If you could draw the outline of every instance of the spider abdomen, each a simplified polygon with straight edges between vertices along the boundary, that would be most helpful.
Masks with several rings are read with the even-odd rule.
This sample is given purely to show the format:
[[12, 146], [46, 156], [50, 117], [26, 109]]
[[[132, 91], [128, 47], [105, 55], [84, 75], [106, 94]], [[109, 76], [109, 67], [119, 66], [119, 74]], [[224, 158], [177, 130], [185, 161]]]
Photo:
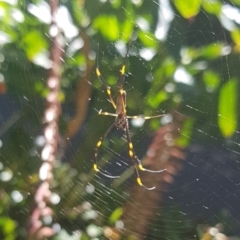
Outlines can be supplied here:
[[120, 129], [125, 130], [128, 126], [128, 121], [125, 114], [123, 113], [119, 113], [121, 114], [118, 114], [115, 121], [115, 125], [117, 129]]

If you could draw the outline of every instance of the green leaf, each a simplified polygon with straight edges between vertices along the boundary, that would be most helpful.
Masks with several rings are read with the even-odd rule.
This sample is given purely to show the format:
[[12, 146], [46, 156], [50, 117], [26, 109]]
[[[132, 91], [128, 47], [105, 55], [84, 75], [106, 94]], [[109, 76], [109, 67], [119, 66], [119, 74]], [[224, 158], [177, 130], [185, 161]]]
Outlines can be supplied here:
[[235, 30], [231, 31], [231, 36], [234, 42], [237, 46], [240, 46], [240, 30], [238, 29], [233, 29]]
[[123, 210], [120, 206], [119, 208], [115, 209], [111, 215], [110, 214], [109, 221], [110, 223], [114, 223], [118, 220], [120, 220], [118, 219], [122, 216], [123, 212]]
[[210, 0], [212, 1], [207, 0], [203, 0], [202, 6], [205, 11], [211, 14], [216, 14], [214, 15], [219, 16], [221, 12], [222, 4], [218, 1], [220, 0]]
[[16, 225], [15, 221], [14, 221], [11, 219], [7, 217], [0, 217], [0, 232], [2, 232], [3, 233], [5, 237], [4, 239], [10, 240], [14, 240], [15, 238], [15, 233]]
[[210, 44], [205, 47], [202, 48], [201, 53], [202, 56], [207, 58], [210, 59], [214, 59], [220, 56], [221, 54], [222, 49], [223, 45], [220, 43], [217, 44], [215, 43], [211, 44]]
[[237, 81], [236, 79], [232, 79], [227, 82], [227, 83], [223, 85], [220, 91], [218, 107], [218, 124], [221, 131], [224, 137], [229, 137], [234, 133], [237, 128], [237, 96], [238, 86]]
[[121, 0], [112, 0], [111, 3], [114, 9], [115, 8], [119, 8], [121, 5]]
[[195, 16], [199, 13], [202, 1], [203, 0], [174, 0], [174, 3], [176, 7], [182, 16], [187, 19], [191, 18]]
[[68, 60], [70, 64], [78, 66], [85, 66], [86, 64], [86, 59], [84, 55], [82, 54], [76, 54], [76, 55]]
[[26, 52], [29, 59], [33, 59], [35, 55], [41, 52], [45, 49], [47, 48], [47, 44], [41, 33], [38, 31], [34, 30], [25, 35], [25, 36], [23, 39], [23, 47]]
[[161, 103], [168, 99], [168, 95], [166, 91], [164, 90], [159, 92], [158, 91], [157, 95], [150, 95], [147, 100], [147, 104], [152, 108], [158, 108]]
[[121, 28], [122, 30], [122, 39], [125, 41], [129, 41], [130, 38], [132, 34], [134, 26], [134, 23], [128, 19], [126, 19], [122, 24]]
[[154, 35], [151, 33], [140, 31], [139, 30], [138, 36], [139, 38], [146, 47], [152, 47], [156, 48], [158, 45], [158, 43]]
[[233, 3], [237, 5], [240, 6], [240, 1], [238, 0], [232, 0], [232, 4]]
[[205, 71], [203, 75], [203, 79], [206, 86], [207, 90], [211, 91], [210, 92], [218, 88], [220, 82], [220, 78], [218, 74], [216, 72], [209, 70], [207, 71]]
[[175, 63], [172, 59], [168, 58], [165, 58], [164, 63], [163, 61], [162, 68], [164, 69], [164, 73], [166, 77], [171, 77], [174, 73], [176, 69], [176, 67]]
[[94, 28], [100, 31], [103, 36], [107, 38], [111, 41], [115, 41], [119, 39], [119, 32], [120, 34], [118, 21], [115, 15], [106, 15], [102, 14], [94, 20], [93, 25]]

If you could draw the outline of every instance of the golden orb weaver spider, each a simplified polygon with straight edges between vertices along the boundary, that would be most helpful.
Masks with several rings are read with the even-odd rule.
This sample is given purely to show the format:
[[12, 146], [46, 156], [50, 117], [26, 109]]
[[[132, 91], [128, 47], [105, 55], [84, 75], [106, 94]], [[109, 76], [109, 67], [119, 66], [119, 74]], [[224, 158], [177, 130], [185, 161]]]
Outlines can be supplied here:
[[123, 87], [125, 79], [126, 61], [132, 42], [132, 37], [129, 43], [124, 59], [122, 67], [120, 71], [120, 76], [117, 84], [119, 89], [116, 96], [116, 103], [114, 102], [110, 88], [107, 84], [102, 75], [99, 69], [98, 57], [97, 59], [96, 74], [99, 79], [106, 89], [106, 92], [109, 98], [110, 102], [115, 110], [115, 113], [113, 113], [98, 111], [99, 115], [111, 116], [115, 117], [115, 120], [107, 130], [97, 143], [94, 150], [94, 163], [93, 168], [96, 172], [100, 172], [103, 175], [109, 178], [117, 178], [120, 176], [113, 176], [106, 174], [99, 169], [97, 164], [98, 150], [104, 140], [112, 129], [114, 127], [118, 128], [117, 129], [125, 131], [127, 139], [128, 145], [128, 154], [131, 160], [134, 167], [136, 178], [137, 183], [141, 186], [148, 190], [152, 190], [156, 187], [150, 187], [152, 188], [147, 187], [142, 183], [139, 171], [147, 171], [153, 173], [159, 173], [164, 171], [167, 169], [159, 170], [155, 171], [144, 168], [135, 153], [129, 130], [128, 119], [133, 119], [142, 118], [146, 120], [149, 119], [162, 117], [164, 115], [146, 116], [128, 116], [126, 109], [126, 92]]

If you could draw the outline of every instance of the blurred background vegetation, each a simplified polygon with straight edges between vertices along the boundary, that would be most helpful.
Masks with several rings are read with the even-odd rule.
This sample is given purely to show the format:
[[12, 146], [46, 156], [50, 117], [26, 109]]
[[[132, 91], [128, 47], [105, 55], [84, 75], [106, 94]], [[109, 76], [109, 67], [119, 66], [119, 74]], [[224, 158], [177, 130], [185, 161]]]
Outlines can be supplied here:
[[[62, 0], [57, 11], [57, 22], [61, 31], [60, 44], [62, 52], [61, 61], [61, 91], [58, 97], [63, 109], [59, 120], [60, 140], [58, 140], [59, 148], [53, 174], [51, 201], [50, 205], [54, 213], [52, 218], [42, 218], [43, 224], [51, 227], [56, 233], [54, 239], [212, 239], [226, 239], [222, 232], [227, 235], [240, 234], [233, 230], [239, 229], [239, 208], [237, 217], [222, 215], [212, 208], [211, 212], [213, 217], [206, 216], [201, 221], [195, 217], [182, 215], [181, 203], [187, 201], [189, 192], [202, 191], [209, 188], [208, 184], [191, 189], [173, 206], [163, 197], [184, 164], [178, 167], [168, 168], [168, 175], [161, 175], [166, 186], [153, 195], [137, 188], [133, 188], [135, 182], [132, 169], [126, 151], [126, 141], [121, 140], [122, 135], [115, 131], [109, 134], [99, 154], [99, 165], [112, 175], [122, 175], [119, 181], [112, 181], [92, 172], [93, 151], [97, 142], [110, 125], [114, 118], [99, 116], [98, 110], [114, 112], [107, 98], [104, 87], [95, 75], [96, 59], [98, 58], [101, 72], [108, 85], [116, 92], [116, 83], [129, 40], [134, 35], [132, 45], [126, 62], [127, 68], [125, 88], [127, 92], [127, 105], [128, 115], [150, 115], [165, 114], [164, 118], [150, 120], [144, 124], [140, 121], [130, 121], [131, 132], [136, 153], [141, 158], [145, 156], [152, 137], [157, 130], [160, 138], [165, 125], [173, 124], [177, 133], [174, 143], [178, 150], [175, 158], [185, 158], [181, 151], [186, 148], [188, 152], [195, 153], [189, 146], [196, 146], [211, 150], [215, 148], [215, 153], [205, 152], [200, 162], [195, 163], [196, 168], [211, 165], [209, 155], [218, 160], [219, 155], [230, 156], [231, 160], [221, 160], [228, 172], [227, 180], [230, 180], [233, 168], [237, 178], [240, 176], [239, 161], [230, 154], [239, 154], [239, 125], [240, 33], [240, 0]], [[45, 99], [49, 92], [46, 81], [51, 63], [49, 56], [52, 40], [50, 31], [51, 17], [49, 2], [42, 0], [2, 0], [0, 4], [0, 186], [0, 239], [29, 239], [28, 224], [34, 204], [34, 199], [39, 180], [39, 169], [41, 165], [41, 150], [44, 145], [43, 128], [43, 115], [45, 107]], [[133, 222], [129, 223], [123, 209], [132, 209], [145, 197], [149, 197], [146, 205], [138, 205], [140, 209], [148, 210], [152, 208], [151, 195], [158, 204], [152, 217], [146, 218], [144, 232], [132, 229], [129, 225], [137, 225], [146, 215], [136, 215], [132, 212]], [[231, 180], [231, 185], [237, 188], [234, 193], [218, 180], [213, 170], [207, 175], [231, 195], [239, 196], [239, 181]], [[235, 211], [235, 205], [226, 198], [225, 203]], [[174, 156], [165, 144], [163, 148], [167, 154]], [[130, 229], [126, 235], [122, 236], [123, 227]], [[186, 182], [182, 182], [179, 193], [186, 186]], [[201, 168], [200, 174], [204, 179], [205, 170]], [[153, 175], [148, 175], [147, 185]], [[234, 167], [230, 167], [229, 161], [234, 162]], [[217, 172], [225, 176], [220, 168]], [[222, 225], [226, 224], [224, 232]]]

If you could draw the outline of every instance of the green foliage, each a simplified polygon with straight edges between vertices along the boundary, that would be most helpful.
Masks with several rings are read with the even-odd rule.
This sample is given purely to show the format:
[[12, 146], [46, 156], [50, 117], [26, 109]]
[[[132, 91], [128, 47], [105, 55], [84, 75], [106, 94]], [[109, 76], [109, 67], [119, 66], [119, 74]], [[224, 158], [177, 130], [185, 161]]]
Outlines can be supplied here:
[[231, 32], [231, 36], [234, 42], [237, 46], [240, 46], [240, 30], [239, 29], [235, 29]]
[[123, 213], [123, 209], [120, 207], [116, 209], [112, 212], [112, 213], [109, 218], [109, 223], [113, 224], [118, 220], [119, 220]]
[[213, 14], [217, 16], [220, 16], [222, 4], [219, 0], [210, 1], [206, 0], [203, 0], [202, 5], [203, 9], [210, 14]]
[[220, 56], [222, 48], [223, 48], [223, 44], [219, 43], [212, 43], [214, 44], [210, 44], [205, 47], [202, 48], [201, 53], [200, 55], [206, 58], [210, 59], [214, 59]]
[[240, 2], [237, 0], [232, 0], [232, 2], [238, 6], [240, 6]]
[[220, 83], [220, 79], [218, 74], [215, 72], [211, 70], [208, 70], [204, 72], [203, 77], [204, 82], [206, 86], [209, 91], [213, 91], [217, 89]]
[[184, 18], [190, 18], [194, 17], [199, 13], [202, 1], [203, 0], [183, 0], [185, 1], [179, 0], [174, 0], [174, 3], [176, 7], [180, 13]]
[[[59, 164], [54, 176], [54, 189], [61, 198], [60, 204], [55, 206], [56, 220], [69, 231], [81, 230], [81, 239], [95, 239], [88, 233], [89, 227], [95, 230], [99, 226], [114, 225], [122, 214], [122, 204], [127, 198], [123, 190], [126, 185], [124, 180], [114, 191], [109, 191], [91, 169], [94, 145], [115, 118], [98, 116], [96, 111], [101, 109], [114, 113], [105, 93], [105, 89], [97, 78], [94, 69], [97, 54], [99, 58], [99, 66], [106, 82], [110, 85], [115, 96], [117, 90], [116, 83], [123, 59], [124, 53], [117, 49], [119, 42], [126, 46], [133, 33], [136, 35], [129, 56], [126, 60], [126, 72], [127, 110], [130, 115], [144, 114], [149, 115], [168, 113], [176, 108], [184, 115], [189, 117], [183, 125], [180, 138], [176, 141], [179, 146], [186, 147], [192, 139], [207, 142], [201, 131], [208, 133], [213, 139], [219, 139], [220, 132], [225, 139], [231, 137], [239, 127], [238, 122], [239, 110], [238, 106], [239, 92], [239, 58], [240, 34], [239, 27], [232, 19], [228, 19], [233, 25], [232, 29], [225, 27], [219, 16], [225, 3], [219, 0], [172, 0], [174, 20], [165, 24], [166, 39], [159, 40], [154, 31], [159, 30], [158, 21], [158, 1], [136, 1], [120, 0], [108, 1], [86, 0], [61, 1], [61, 5], [71, 16], [71, 25], [77, 34], [70, 38], [63, 29], [63, 41], [67, 43], [64, 47], [60, 72], [62, 76], [61, 82], [62, 92], [59, 97], [63, 103], [63, 114], [60, 120], [60, 129], [63, 135], [69, 120], [75, 111], [72, 103], [76, 98], [76, 90], [80, 77], [92, 86], [92, 94], [89, 98], [89, 107], [85, 121], [80, 130], [81, 138], [73, 148], [70, 141], [67, 147], [72, 148], [67, 158], [68, 164]], [[1, 180], [1, 188], [5, 189], [0, 200], [0, 226], [2, 239], [26, 238], [26, 223], [29, 217], [38, 178], [40, 147], [35, 144], [36, 137], [41, 132], [44, 105], [42, 100], [49, 93], [45, 83], [49, 65], [48, 60], [51, 41], [49, 34], [49, 26], [46, 20], [29, 12], [30, 3], [33, 8], [42, 1], [28, 1], [22, 0], [13, 5], [6, 2], [0, 2], [0, 81], [6, 83], [9, 95], [13, 96], [12, 102], [17, 110], [11, 117], [3, 120], [0, 136], [4, 143], [1, 148], [0, 163], [4, 164], [1, 173], [11, 172], [11, 179], [7, 181]], [[112, 151], [119, 159], [126, 148], [126, 143], [114, 132], [104, 142], [99, 165], [102, 167], [113, 159]], [[136, 152], [140, 152], [143, 145], [148, 145], [146, 140], [160, 125], [159, 120], [155, 119], [141, 128], [130, 128]], [[177, 230], [187, 221], [177, 214], [178, 210], [166, 215], [161, 221], [173, 223], [170, 231], [158, 230], [167, 239], [181, 239]], [[176, 71], [183, 68], [192, 78], [192, 84], [185, 84], [186, 74], [180, 81], [176, 80]], [[62, 230], [54, 239], [80, 239], [71, 233]], [[15, 189], [24, 197], [21, 202], [14, 201], [10, 196]], [[92, 184], [96, 187], [94, 194], [86, 193], [86, 189]], [[147, 53], [141, 53], [142, 49], [152, 51], [154, 56], [147, 58]], [[100, 212], [99, 217], [91, 218], [91, 211]], [[81, 210], [86, 202], [91, 204], [91, 209]], [[239, 0], [231, 0], [239, 11]], [[86, 69], [90, 66], [90, 74], [86, 75]], [[103, 234], [100, 230], [97, 235], [100, 239]], [[86, 58], [85, 54], [86, 48], [90, 48]], [[214, 128], [208, 126], [211, 120], [211, 126], [219, 126]]]
[[16, 223], [11, 219], [7, 217], [1, 216], [0, 217], [0, 235], [2, 240], [14, 240], [16, 237]]
[[119, 25], [116, 16], [112, 15], [101, 15], [95, 19], [93, 23], [94, 28], [95, 28], [101, 32], [103, 36], [107, 38], [112, 41], [117, 41], [115, 40], [119, 39]]
[[159, 45], [158, 44], [156, 40], [155, 37], [152, 33], [148, 33], [141, 31], [140, 30], [138, 36], [141, 41], [143, 44], [144, 45], [147, 47], [150, 47], [155, 48]]
[[237, 116], [237, 103], [238, 83], [236, 79], [230, 79], [228, 82], [223, 85], [220, 91], [219, 99], [218, 112], [218, 122], [220, 129], [222, 133], [225, 137], [229, 137], [233, 135], [237, 128], [238, 117]]
[[40, 53], [47, 48], [47, 44], [45, 39], [39, 31], [35, 30], [32, 31], [27, 33], [26, 34], [23, 38], [22, 41], [23, 46], [22, 47], [26, 52], [27, 57], [31, 60], [38, 54]]

